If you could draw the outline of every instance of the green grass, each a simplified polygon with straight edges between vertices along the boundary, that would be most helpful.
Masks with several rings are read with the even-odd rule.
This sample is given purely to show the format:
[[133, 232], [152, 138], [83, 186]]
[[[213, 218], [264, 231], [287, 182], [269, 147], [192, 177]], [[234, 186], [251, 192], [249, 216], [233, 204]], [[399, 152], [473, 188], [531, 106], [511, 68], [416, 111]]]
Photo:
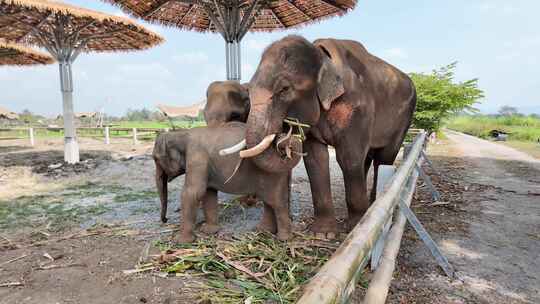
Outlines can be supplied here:
[[[83, 222], [113, 209], [117, 203], [137, 203], [158, 200], [158, 194], [154, 191], [136, 191], [130, 188], [116, 185], [105, 185], [88, 182], [90, 183], [69, 186], [60, 191], [38, 195], [22, 196], [9, 200], [0, 200], [0, 230], [7, 229], [13, 229], [21, 227], [39, 227], [45, 224], [57, 231], [75, 224]], [[139, 214], [156, 211], [158, 204], [154, 206], [144, 206], [136, 210], [134, 214]]]
[[524, 152], [536, 158], [540, 159], [540, 144], [536, 142], [516, 141], [506, 141], [508, 142], [503, 142], [503, 144]]
[[495, 129], [504, 131], [509, 133], [509, 140], [516, 141], [525, 141], [534, 142], [540, 139], [540, 119], [532, 117], [520, 116], [498, 117], [493, 117], [481, 115], [474, 116], [459, 116], [449, 120], [446, 124], [447, 128], [483, 138], [488, 138], [490, 131]]
[[[158, 121], [121, 121], [117, 123], [114, 123], [119, 125], [114, 127], [127, 128], [171, 128], [170, 122], [166, 121], [162, 122]], [[177, 121], [173, 120], [175, 127], [184, 128], [189, 128], [193, 127], [204, 126], [205, 124], [204, 122], [198, 121], [191, 122], [187, 121]]]

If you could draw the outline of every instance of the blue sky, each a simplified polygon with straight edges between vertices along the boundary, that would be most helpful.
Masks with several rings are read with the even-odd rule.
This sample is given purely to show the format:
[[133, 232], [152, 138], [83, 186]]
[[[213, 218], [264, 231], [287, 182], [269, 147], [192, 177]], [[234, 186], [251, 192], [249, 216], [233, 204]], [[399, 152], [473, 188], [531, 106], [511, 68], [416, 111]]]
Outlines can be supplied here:
[[[357, 8], [346, 16], [325, 21], [299, 29], [270, 34], [255, 33], [246, 35], [242, 44], [243, 60], [243, 81], [249, 80], [257, 65], [262, 51], [267, 44], [288, 34], [300, 34], [311, 40], [327, 37], [354, 39], [363, 43], [369, 51], [407, 72], [425, 72], [458, 60], [457, 80], [479, 78], [480, 86], [487, 94], [479, 108], [485, 112], [495, 112], [502, 105], [511, 104], [523, 111], [540, 113], [540, 26], [540, 18], [536, 17], [540, 9], [540, 0], [462, 0], [444, 1], [422, 0], [398, 1], [358, 0]], [[121, 115], [129, 108], [155, 108], [156, 104], [186, 105], [203, 100], [207, 85], [212, 81], [225, 79], [224, 43], [220, 35], [188, 32], [148, 24], [150, 29], [162, 34], [168, 40], [162, 45], [147, 51], [130, 53], [82, 54], [74, 64], [75, 110], [79, 112], [104, 109], [108, 114]], [[0, 69], [0, 105], [16, 111], [27, 109], [46, 115], [58, 114], [62, 111], [57, 66]], [[72, 0], [65, 2], [117, 15], [122, 14], [117, 8], [96, 0]]]

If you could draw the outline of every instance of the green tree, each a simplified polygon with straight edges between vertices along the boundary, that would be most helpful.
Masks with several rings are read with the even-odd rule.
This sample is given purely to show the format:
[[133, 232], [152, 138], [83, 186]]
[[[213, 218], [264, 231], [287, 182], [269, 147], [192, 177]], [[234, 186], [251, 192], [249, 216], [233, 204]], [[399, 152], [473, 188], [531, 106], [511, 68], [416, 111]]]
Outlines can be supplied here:
[[512, 106], [505, 105], [501, 107], [500, 107], [498, 111], [499, 114], [503, 116], [510, 116], [517, 115], [519, 114], [517, 108]]
[[478, 111], [472, 106], [480, 100], [484, 96], [482, 90], [478, 88], [478, 79], [473, 79], [457, 83], [454, 79], [454, 71], [458, 62], [456, 62], [429, 73], [411, 73], [410, 75], [416, 87], [417, 93], [417, 102], [416, 109], [413, 120], [413, 126], [417, 128], [422, 128], [431, 131], [436, 131], [440, 128], [443, 120], [455, 114], [465, 112], [472, 113]]

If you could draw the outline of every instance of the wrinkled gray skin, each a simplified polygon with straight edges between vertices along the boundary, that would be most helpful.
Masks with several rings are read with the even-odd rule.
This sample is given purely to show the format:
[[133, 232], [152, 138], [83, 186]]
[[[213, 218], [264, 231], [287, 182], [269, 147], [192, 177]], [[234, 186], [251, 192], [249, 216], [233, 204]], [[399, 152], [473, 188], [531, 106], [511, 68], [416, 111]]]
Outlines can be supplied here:
[[[239, 160], [238, 153], [222, 157], [218, 154], [221, 149], [232, 146], [244, 138], [245, 134], [245, 123], [231, 122], [217, 127], [206, 127], [180, 130], [159, 134], [156, 140], [153, 152], [153, 156], [156, 167], [156, 182], [161, 202], [161, 220], [166, 223], [167, 199], [167, 182], [180, 175], [185, 174], [185, 182], [181, 196], [183, 220], [179, 240], [181, 242], [191, 242], [195, 239], [193, 233], [198, 205], [202, 202], [206, 222], [201, 229], [207, 233], [216, 233], [219, 228], [217, 220], [217, 191], [234, 194], [244, 194], [255, 195], [264, 201], [264, 208], [263, 217], [259, 225], [259, 229], [276, 233], [278, 238], [284, 240], [289, 238], [291, 233], [291, 221], [288, 215], [288, 177], [290, 171], [277, 172], [268, 172], [258, 167], [250, 160], [244, 160], [233, 178], [228, 183], [224, 183], [232, 174]], [[295, 151], [301, 151], [301, 142], [295, 142]], [[295, 155], [291, 161], [299, 162], [300, 156]]]
[[[246, 139], [248, 148], [255, 146], [268, 135], [283, 132], [283, 118], [292, 117], [310, 125], [303, 151], [307, 154], [304, 159], [311, 186], [314, 208], [315, 221], [311, 228], [314, 232], [335, 232], [337, 227], [331, 193], [330, 184], [328, 145], [335, 147], [337, 160], [343, 172], [349, 217], [348, 221], [351, 228], [355, 225], [370, 206], [366, 188], [366, 177], [369, 168], [373, 162], [375, 174], [380, 164], [393, 164], [411, 122], [416, 102], [416, 91], [413, 83], [407, 75], [391, 65], [369, 53], [362, 44], [352, 40], [320, 39], [312, 43], [299, 36], [289, 36], [271, 44], [264, 52], [258, 67], [250, 82], [250, 113], [248, 117]], [[276, 170], [287, 165], [274, 149], [268, 149], [251, 159], [261, 168]], [[375, 200], [375, 189], [372, 189], [372, 200]]]
[[[245, 123], [248, 117], [250, 106], [248, 90], [248, 83], [241, 84], [235, 81], [215, 81], [208, 86], [207, 91], [207, 101], [203, 113], [207, 126], [212, 127], [217, 127], [229, 122], [235, 121]], [[238, 198], [238, 201], [249, 206], [254, 205], [257, 201], [256, 197], [248, 195]]]
[[250, 106], [247, 84], [240, 84], [235, 81], [217, 81], [210, 84], [207, 90], [207, 102], [203, 111], [204, 117], [207, 125], [211, 127], [216, 127], [231, 121], [246, 122], [249, 114]]

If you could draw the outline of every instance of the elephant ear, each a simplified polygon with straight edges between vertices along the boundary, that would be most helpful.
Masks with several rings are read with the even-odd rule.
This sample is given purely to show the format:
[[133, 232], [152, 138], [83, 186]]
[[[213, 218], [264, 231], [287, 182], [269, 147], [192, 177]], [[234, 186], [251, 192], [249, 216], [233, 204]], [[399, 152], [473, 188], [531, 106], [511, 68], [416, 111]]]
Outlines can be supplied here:
[[317, 92], [319, 100], [322, 106], [325, 110], [329, 110], [332, 104], [332, 102], [344, 94], [344, 88], [343, 81], [342, 77], [335, 66], [329, 58], [325, 55], [323, 55], [323, 62], [322, 66], [319, 71], [318, 78], [318, 85]]

